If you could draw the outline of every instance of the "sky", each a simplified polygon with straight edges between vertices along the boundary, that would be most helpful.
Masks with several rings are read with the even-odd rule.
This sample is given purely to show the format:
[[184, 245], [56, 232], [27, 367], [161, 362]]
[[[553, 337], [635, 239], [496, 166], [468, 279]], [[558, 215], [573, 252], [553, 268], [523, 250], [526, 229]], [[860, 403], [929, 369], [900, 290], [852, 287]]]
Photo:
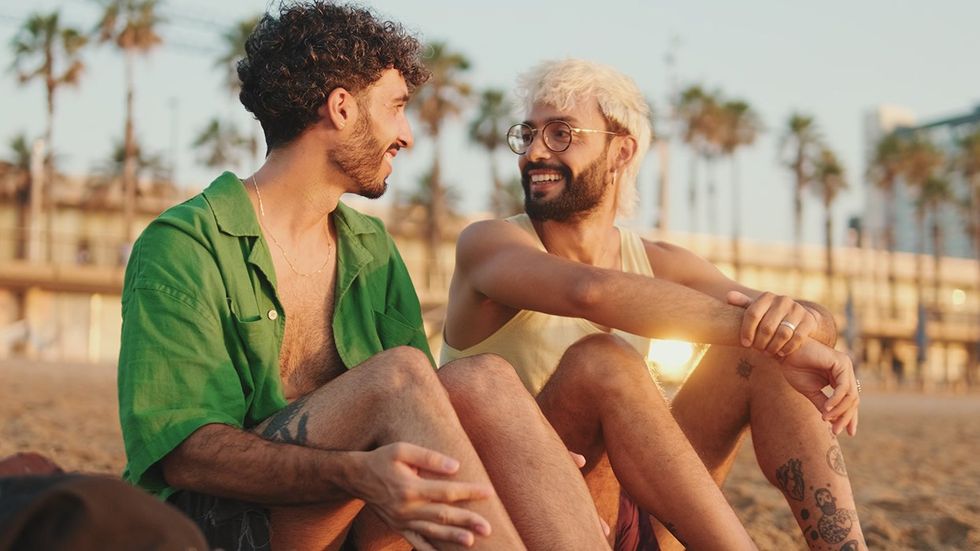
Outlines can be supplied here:
[[[480, 1], [380, 0], [361, 3], [399, 22], [429, 41], [439, 40], [468, 57], [472, 64], [466, 78], [478, 90], [492, 86], [511, 92], [516, 75], [544, 59], [579, 57], [611, 65], [632, 77], [658, 113], [657, 133], [668, 136], [678, 129], [667, 117], [670, 87], [696, 84], [748, 102], [760, 115], [766, 129], [754, 145], [739, 153], [744, 236], [763, 241], [792, 241], [792, 175], [780, 162], [778, 147], [785, 123], [793, 111], [814, 116], [826, 143], [844, 162], [850, 186], [834, 213], [839, 238], [848, 217], [861, 212], [865, 199], [863, 125], [864, 113], [880, 104], [903, 105], [924, 121], [965, 113], [980, 105], [980, 73], [975, 56], [980, 49], [980, 1], [954, 0], [938, 3], [886, 0], [803, 2], [755, 0], [749, 2], [637, 0], [538, 2], [510, 0]], [[265, 10], [271, 3], [261, 0], [167, 0], [162, 11], [169, 21], [162, 30], [165, 45], [139, 61], [136, 71], [136, 131], [145, 148], [174, 162], [178, 181], [188, 193], [202, 189], [218, 174], [201, 164], [191, 142], [211, 118], [232, 119], [243, 129], [256, 124], [223, 86], [224, 72], [214, 64], [223, 51], [221, 34], [229, 25]], [[57, 98], [54, 145], [67, 172], [81, 175], [109, 156], [113, 142], [122, 137], [124, 102], [122, 56], [104, 45], [85, 53], [87, 68], [78, 89], [65, 89]], [[21, 87], [11, 70], [11, 40], [28, 13], [61, 9], [66, 23], [91, 30], [100, 15], [93, 0], [0, 0], [0, 158], [9, 155], [6, 144], [17, 132], [39, 137], [44, 127], [44, 91], [39, 81]], [[449, 123], [442, 143], [446, 181], [457, 190], [463, 211], [471, 213], [487, 210], [490, 185], [488, 156], [466, 140], [465, 125], [476, 110], [472, 109], [460, 119]], [[670, 229], [730, 232], [732, 201], [729, 163], [718, 163], [719, 217], [709, 226], [704, 205], [696, 223], [689, 220], [686, 203], [690, 152], [674, 139], [670, 148]], [[431, 161], [432, 145], [416, 125], [415, 149], [398, 155], [389, 185], [410, 192]], [[628, 225], [641, 228], [652, 225], [656, 201], [657, 158], [651, 153], [640, 175], [640, 207]], [[807, 196], [804, 240], [822, 243], [822, 206], [815, 196]], [[505, 150], [495, 160], [504, 176], [517, 176], [516, 156]], [[232, 170], [248, 175], [255, 167], [245, 162]]]

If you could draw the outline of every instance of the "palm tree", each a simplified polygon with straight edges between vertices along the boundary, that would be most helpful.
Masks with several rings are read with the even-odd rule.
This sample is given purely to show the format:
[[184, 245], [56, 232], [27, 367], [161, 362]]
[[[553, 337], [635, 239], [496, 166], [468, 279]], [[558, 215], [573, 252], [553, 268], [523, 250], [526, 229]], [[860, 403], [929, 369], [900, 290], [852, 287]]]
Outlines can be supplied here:
[[[780, 147], [784, 152], [788, 152], [786, 159], [786, 164], [792, 171], [794, 179], [794, 198], [793, 203], [794, 225], [794, 262], [798, 275], [802, 265], [801, 251], [802, 243], [803, 196], [805, 190], [813, 178], [813, 166], [820, 151], [820, 135], [815, 121], [812, 116], [794, 112], [790, 117], [785, 128]], [[799, 289], [799, 276], [797, 283]]]
[[430, 203], [427, 207], [426, 250], [427, 257], [425, 278], [427, 288], [431, 289], [437, 276], [441, 274], [438, 252], [443, 236], [444, 219], [447, 212], [440, 168], [441, 151], [439, 138], [445, 121], [460, 114], [470, 94], [470, 86], [461, 79], [461, 74], [469, 69], [471, 63], [463, 54], [451, 51], [445, 43], [436, 42], [429, 45], [425, 57], [425, 63], [431, 74], [429, 81], [418, 90], [415, 100], [411, 104], [423, 127], [433, 142], [433, 160], [429, 175], [431, 182]]
[[[977, 281], [976, 289], [980, 293], [980, 125], [972, 133], [963, 138], [960, 142], [960, 149], [957, 160], [959, 168], [968, 186], [968, 191], [963, 204], [966, 212], [964, 217], [967, 221], [967, 232], [975, 250], [975, 258], [978, 262]], [[978, 352], [980, 352], [980, 343], [978, 343]]]
[[729, 157], [731, 161], [733, 227], [732, 232], [732, 256], [736, 280], [740, 277], [741, 265], [740, 245], [741, 222], [740, 202], [741, 194], [737, 158], [738, 149], [753, 144], [761, 129], [761, 122], [758, 116], [751, 108], [747, 102], [740, 100], [731, 100], [723, 103], [721, 107], [722, 121], [719, 144], [722, 154]]
[[241, 134], [234, 124], [226, 122], [222, 123], [218, 118], [213, 118], [194, 140], [193, 147], [201, 149], [201, 155], [198, 160], [202, 165], [212, 168], [219, 168], [230, 165], [237, 165], [240, 161], [240, 152], [251, 152], [251, 140]]
[[[146, 152], [137, 139], [134, 148], [135, 154], [132, 158], [135, 169], [134, 173], [137, 181], [143, 178], [148, 178], [151, 182], [147, 189], [140, 189], [137, 185], [136, 193], [141, 196], [147, 195], [168, 198], [172, 198], [177, 189], [169, 179], [170, 174], [161, 154]], [[107, 196], [110, 188], [124, 177], [127, 160], [125, 141], [115, 141], [108, 157], [93, 168], [93, 174], [88, 183], [97, 196]]]
[[681, 92], [676, 110], [683, 127], [683, 141], [692, 149], [691, 167], [689, 175], [688, 205], [691, 231], [697, 232], [699, 228], [697, 212], [698, 196], [698, 164], [702, 159], [708, 164], [715, 153], [721, 118], [716, 95], [708, 92], [698, 85], [692, 85]]
[[123, 190], [124, 233], [126, 241], [132, 241], [136, 199], [137, 173], [137, 147], [134, 126], [133, 103], [134, 99], [133, 64], [137, 54], [146, 55], [163, 41], [156, 29], [163, 21], [157, 10], [160, 0], [98, 0], [103, 10], [101, 18], [96, 29], [96, 33], [101, 43], [113, 42], [124, 54], [124, 68], [126, 88], [126, 111], [124, 129], [122, 182]]
[[486, 151], [490, 161], [490, 174], [493, 187], [490, 202], [493, 215], [499, 217], [505, 214], [507, 200], [505, 196], [504, 184], [498, 173], [496, 163], [496, 151], [503, 146], [504, 136], [510, 116], [503, 90], [491, 89], [482, 90], [476, 117], [470, 122], [469, 129], [470, 139]]
[[31, 178], [31, 149], [25, 136], [22, 132], [9, 141], [10, 155], [6, 160], [0, 162], [0, 182], [7, 184], [2, 189], [13, 198], [15, 206], [15, 259], [27, 259], [28, 232], [32, 185]]
[[[53, 211], [54, 207], [53, 186], [53, 124], [57, 91], [63, 86], [76, 86], [85, 67], [79, 56], [81, 50], [87, 42], [87, 37], [75, 29], [61, 24], [59, 10], [45, 15], [38, 13], [31, 15], [19, 30], [11, 44], [14, 55], [13, 69], [22, 85], [35, 80], [43, 81], [46, 92], [46, 124], [43, 139], [46, 152], [44, 159], [44, 177], [35, 182], [39, 192], [30, 194], [29, 200], [42, 203], [46, 212], [46, 248], [49, 259], [53, 248]], [[32, 210], [40, 213], [39, 205]]]
[[[216, 60], [215, 66], [225, 71], [225, 85], [230, 95], [237, 98], [240, 91], [240, 82], [237, 70], [238, 62], [245, 57], [245, 42], [260, 21], [262, 15], [257, 15], [239, 21], [227, 29], [222, 35], [225, 49], [223, 54]], [[258, 166], [259, 162], [258, 144], [258, 125], [253, 123], [249, 138], [241, 145], [248, 147], [254, 166]]]
[[833, 223], [832, 212], [833, 204], [840, 192], [847, 188], [844, 169], [837, 157], [829, 148], [823, 147], [814, 168], [813, 189], [822, 201], [825, 209], [824, 227], [825, 233], [825, 273], [829, 307], [835, 307], [833, 284], [835, 273], [833, 258]]
[[918, 134], [912, 134], [906, 141], [903, 149], [901, 174], [909, 188], [917, 193], [918, 199], [916, 209], [916, 216], [918, 239], [918, 244], [916, 258], [916, 280], [918, 303], [923, 305], [924, 287], [921, 258], [924, 253], [925, 229], [925, 218], [927, 211], [933, 204], [935, 200], [929, 197], [937, 193], [937, 172], [945, 162], [944, 154], [932, 143], [926, 138]]
[[897, 317], [897, 278], [895, 266], [895, 246], [896, 204], [895, 197], [897, 181], [902, 171], [904, 144], [898, 134], [892, 132], [882, 137], [876, 144], [869, 171], [869, 177], [874, 185], [881, 190], [884, 197], [884, 218], [882, 231], [884, 244], [888, 254], [888, 281], [890, 300], [890, 313], [892, 318]]
[[922, 224], [921, 220], [928, 216], [931, 221], [931, 229], [933, 260], [933, 307], [935, 315], [940, 315], [941, 285], [940, 269], [941, 264], [943, 236], [941, 223], [940, 212], [944, 206], [952, 201], [953, 197], [952, 189], [948, 180], [938, 176], [931, 176], [921, 185], [916, 203], [916, 209], [917, 217], [920, 221], [920, 230]]

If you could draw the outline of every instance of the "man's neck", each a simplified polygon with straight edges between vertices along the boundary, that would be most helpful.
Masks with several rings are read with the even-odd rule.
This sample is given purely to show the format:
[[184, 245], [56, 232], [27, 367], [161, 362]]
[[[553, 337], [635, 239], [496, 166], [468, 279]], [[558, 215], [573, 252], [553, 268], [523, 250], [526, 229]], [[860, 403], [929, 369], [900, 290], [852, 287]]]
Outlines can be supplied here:
[[[324, 218], [335, 210], [341, 196], [346, 190], [347, 178], [330, 165], [323, 147], [314, 147], [301, 139], [290, 145], [275, 149], [270, 153], [262, 167], [246, 182], [246, 188], [257, 208], [257, 213], [265, 227], [276, 234], [281, 240], [302, 241], [305, 234], [322, 231]], [[262, 209], [258, 209], [260, 197]]]
[[615, 212], [601, 205], [600, 208], [584, 216], [565, 221], [543, 220], [531, 220], [546, 249], [551, 253], [570, 260], [601, 267], [610, 268], [615, 266], [607, 266], [619, 253], [619, 234], [615, 226]]

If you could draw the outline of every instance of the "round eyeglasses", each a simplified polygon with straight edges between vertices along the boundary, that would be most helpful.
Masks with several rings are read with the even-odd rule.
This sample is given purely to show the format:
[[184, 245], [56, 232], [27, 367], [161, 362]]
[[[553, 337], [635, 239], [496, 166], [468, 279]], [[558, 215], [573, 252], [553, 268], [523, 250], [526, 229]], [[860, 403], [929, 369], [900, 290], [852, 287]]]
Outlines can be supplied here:
[[[565, 121], [559, 120], [551, 120], [540, 129], [545, 146], [553, 152], [558, 153], [566, 151], [572, 143], [573, 134], [584, 133], [599, 133], [611, 135], [623, 135], [623, 133], [608, 131], [573, 127]], [[518, 123], [509, 128], [506, 136], [508, 145], [515, 154], [522, 155], [527, 152], [539, 130], [525, 123]]]

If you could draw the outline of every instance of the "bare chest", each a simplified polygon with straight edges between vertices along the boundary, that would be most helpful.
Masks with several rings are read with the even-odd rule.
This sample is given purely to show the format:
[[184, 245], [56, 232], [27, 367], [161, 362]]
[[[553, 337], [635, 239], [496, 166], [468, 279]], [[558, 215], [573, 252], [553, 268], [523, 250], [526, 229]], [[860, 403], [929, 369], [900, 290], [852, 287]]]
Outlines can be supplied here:
[[326, 272], [309, 277], [289, 276], [279, 281], [278, 294], [286, 314], [285, 329], [279, 359], [280, 375], [286, 400], [292, 400], [308, 393], [336, 377], [345, 370], [337, 351], [332, 332], [332, 321], [334, 309], [334, 272]]

